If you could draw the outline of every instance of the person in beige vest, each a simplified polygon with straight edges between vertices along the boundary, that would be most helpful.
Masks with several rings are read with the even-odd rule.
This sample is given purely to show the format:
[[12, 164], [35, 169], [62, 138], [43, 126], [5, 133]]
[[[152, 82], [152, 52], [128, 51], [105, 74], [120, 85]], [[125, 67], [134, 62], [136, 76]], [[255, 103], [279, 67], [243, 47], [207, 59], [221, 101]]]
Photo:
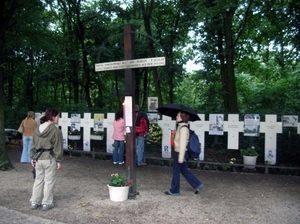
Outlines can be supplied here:
[[30, 164], [31, 160], [30, 159], [30, 148], [32, 141], [35, 127], [36, 128], [37, 128], [37, 124], [35, 120], [33, 119], [34, 117], [34, 113], [33, 111], [29, 111], [27, 114], [27, 117], [21, 122], [20, 126], [23, 126], [24, 130], [22, 135], [23, 148], [20, 160], [21, 163]]

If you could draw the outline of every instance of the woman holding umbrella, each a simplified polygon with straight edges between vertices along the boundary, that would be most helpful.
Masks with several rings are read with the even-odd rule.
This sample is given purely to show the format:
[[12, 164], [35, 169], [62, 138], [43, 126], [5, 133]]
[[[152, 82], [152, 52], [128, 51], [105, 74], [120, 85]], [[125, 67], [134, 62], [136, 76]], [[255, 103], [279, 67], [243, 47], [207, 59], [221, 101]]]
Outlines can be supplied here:
[[[175, 155], [174, 157], [173, 176], [170, 190], [165, 192], [166, 195], [177, 196], [180, 194], [180, 172], [194, 189], [196, 195], [203, 188], [204, 184], [192, 173], [188, 170], [188, 162], [186, 158], [185, 159], [185, 154], [187, 149], [186, 147], [188, 143], [189, 139], [189, 130], [187, 124], [191, 116], [193, 121], [196, 120], [200, 120], [197, 114], [191, 109], [181, 105], [176, 106], [172, 105], [174, 111], [176, 108], [177, 110], [176, 120], [178, 124], [174, 141], [174, 145]], [[157, 109], [160, 113], [170, 116], [175, 116], [170, 114], [171, 109], [170, 107], [167, 113], [163, 111], [164, 106]], [[183, 108], [186, 111], [182, 111]]]

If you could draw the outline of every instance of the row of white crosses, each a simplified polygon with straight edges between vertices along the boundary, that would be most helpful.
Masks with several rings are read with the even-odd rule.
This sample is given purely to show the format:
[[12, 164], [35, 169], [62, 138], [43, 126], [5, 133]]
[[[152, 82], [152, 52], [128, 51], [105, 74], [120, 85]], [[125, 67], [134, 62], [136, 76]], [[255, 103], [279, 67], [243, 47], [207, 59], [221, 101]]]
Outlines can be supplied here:
[[[91, 151], [90, 137], [91, 133], [90, 132], [91, 128], [94, 128], [94, 119], [91, 118], [91, 113], [84, 113], [84, 117], [80, 119], [80, 126], [83, 127], [83, 151]], [[62, 113], [58, 124], [61, 128], [61, 129], [63, 136], [64, 143], [63, 145], [64, 149], [68, 149], [68, 135], [71, 125], [71, 118], [69, 118], [68, 113]], [[107, 129], [107, 136], [112, 136], [113, 130], [114, 113], [110, 113], [106, 115], [108, 116], [107, 117], [103, 122], [103, 127]], [[113, 149], [112, 144], [113, 146], [113, 141], [111, 137], [107, 137], [107, 151], [112, 153]]]
[[[266, 115], [265, 122], [260, 122], [260, 133], [265, 133], [265, 160], [270, 164], [276, 164], [276, 152], [277, 134], [282, 132], [282, 122], [277, 122], [277, 115]], [[223, 131], [228, 133], [228, 141], [227, 149], [238, 150], [239, 148], [239, 133], [244, 131], [244, 122], [239, 120], [239, 114], [228, 114], [228, 121], [224, 121], [224, 129]], [[171, 146], [170, 144], [171, 130], [175, 130], [176, 122], [169, 117], [163, 115], [161, 120], [158, 120], [158, 124], [161, 128], [163, 133], [162, 140], [162, 158], [171, 158]], [[201, 121], [190, 122], [190, 127], [198, 136], [202, 147], [200, 156], [200, 160], [204, 160], [205, 136], [205, 132], [209, 132], [209, 121], [205, 121], [205, 114], [198, 114], [201, 119]], [[81, 127], [83, 127], [83, 151], [91, 151], [90, 129], [94, 127], [94, 121], [91, 117], [91, 113], [84, 113], [84, 117], [81, 120]], [[113, 131], [113, 123], [115, 115], [114, 113], [108, 113], [106, 118], [104, 118], [103, 128], [106, 128], [106, 150], [109, 154], [113, 152], [113, 141], [112, 137]], [[61, 117], [59, 120], [59, 125], [62, 131], [64, 140], [64, 148], [67, 149], [68, 143], [68, 134], [71, 124], [71, 120], [68, 115], [68, 113], [62, 113]], [[298, 122], [298, 134], [300, 134], [300, 125]]]

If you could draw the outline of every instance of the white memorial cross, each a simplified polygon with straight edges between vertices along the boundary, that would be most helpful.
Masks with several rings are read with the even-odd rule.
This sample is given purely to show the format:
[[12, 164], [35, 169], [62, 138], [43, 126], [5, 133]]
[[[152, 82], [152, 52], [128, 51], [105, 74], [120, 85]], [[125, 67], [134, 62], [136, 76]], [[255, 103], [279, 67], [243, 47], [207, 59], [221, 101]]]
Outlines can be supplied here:
[[164, 116], [163, 114], [162, 119], [163, 120], [158, 120], [158, 124], [162, 130], [162, 157], [165, 158], [171, 158], [171, 146], [170, 142], [171, 138], [171, 131], [176, 129], [176, 121], [171, 118], [172, 117]]
[[92, 127], [93, 129], [94, 125], [94, 119], [91, 119], [91, 113], [84, 113], [84, 118], [81, 118], [81, 125], [83, 128], [83, 151], [91, 151], [90, 144], [90, 132]]
[[63, 147], [64, 149], [68, 149], [68, 127], [72, 126], [71, 125], [71, 120], [72, 119], [68, 118], [68, 113], [63, 112], [62, 114], [61, 112], [61, 118], [59, 118], [59, 122], [58, 125], [61, 126], [61, 130], [63, 135]]
[[239, 149], [239, 132], [243, 132], [243, 130], [244, 122], [240, 121], [239, 120], [239, 115], [237, 114], [229, 114], [228, 117], [228, 121], [224, 121], [224, 131], [228, 133], [228, 141], [227, 145], [228, 149]]
[[278, 133], [282, 133], [282, 122], [277, 122], [277, 115], [266, 115], [265, 120], [265, 122], [260, 122], [260, 131], [261, 133], [265, 133], [265, 161], [268, 161], [269, 164], [276, 164], [276, 153], [277, 135]]
[[208, 131], [209, 129], [209, 121], [205, 121], [205, 114], [198, 114], [199, 118], [200, 116], [201, 121], [198, 121], [190, 122], [190, 129], [194, 131], [198, 136], [201, 143], [201, 153], [199, 157], [199, 159], [203, 161], [204, 160], [204, 156], [205, 140], [205, 131]]
[[113, 131], [113, 123], [115, 118], [115, 114], [113, 113], [109, 113], [108, 112], [106, 120], [104, 118], [103, 127], [107, 129], [106, 144], [106, 151], [109, 153], [113, 153], [114, 148], [113, 146], [114, 140], [112, 139]]

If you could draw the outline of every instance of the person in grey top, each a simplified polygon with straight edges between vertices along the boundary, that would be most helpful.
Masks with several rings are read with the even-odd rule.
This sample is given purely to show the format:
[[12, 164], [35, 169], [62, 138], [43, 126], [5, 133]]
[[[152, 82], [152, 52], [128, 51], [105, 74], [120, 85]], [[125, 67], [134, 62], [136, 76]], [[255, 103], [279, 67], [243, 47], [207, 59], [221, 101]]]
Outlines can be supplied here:
[[34, 210], [43, 204], [43, 210], [45, 211], [50, 209], [54, 207], [53, 199], [53, 195], [56, 178], [56, 170], [61, 169], [61, 162], [63, 155], [63, 136], [61, 130], [54, 124], [58, 124], [59, 116], [59, 112], [55, 109], [48, 109], [45, 114], [41, 119], [41, 125], [35, 129], [32, 142], [30, 151], [31, 165], [35, 167], [36, 173], [35, 181], [33, 186], [32, 195], [30, 200], [31, 204], [31, 209]]

